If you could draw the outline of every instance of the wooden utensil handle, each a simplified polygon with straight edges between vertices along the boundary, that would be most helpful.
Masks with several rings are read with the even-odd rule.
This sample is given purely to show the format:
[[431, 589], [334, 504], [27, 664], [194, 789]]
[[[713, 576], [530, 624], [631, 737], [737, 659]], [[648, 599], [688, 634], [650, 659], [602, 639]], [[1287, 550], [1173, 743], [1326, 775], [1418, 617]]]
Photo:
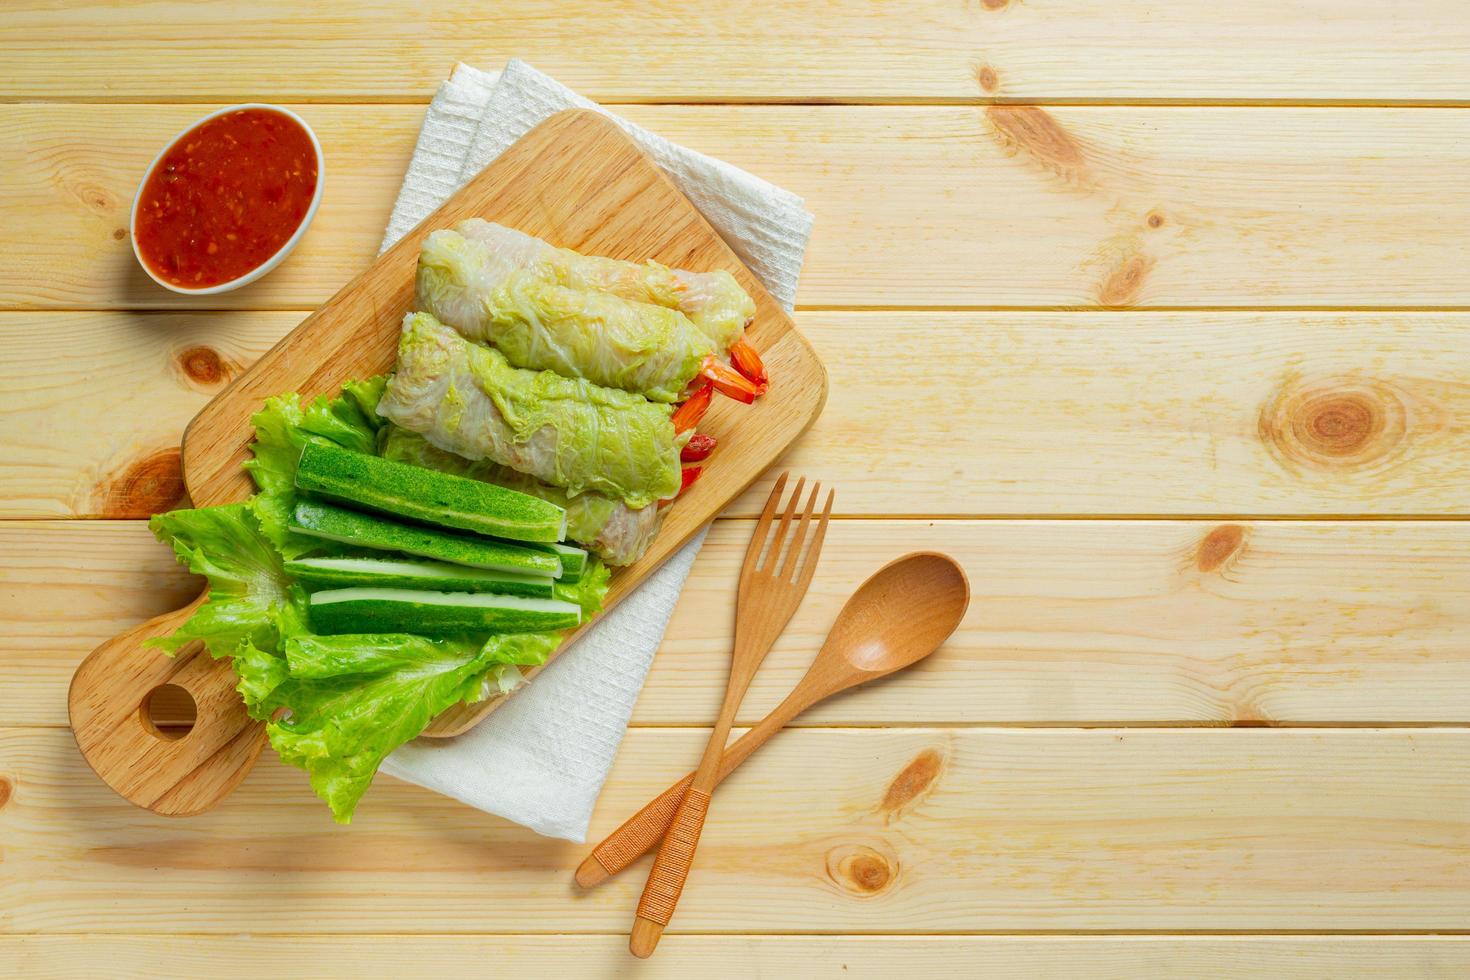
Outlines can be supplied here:
[[[673, 820], [682, 799], [697, 773], [691, 772], [674, 784], [632, 816], [599, 844], [577, 869], [575, 879], [582, 888], [590, 888], [619, 873], [660, 843]], [[722, 782], [752, 755], [755, 751], [803, 710], [823, 695], [823, 691], [804, 682], [758, 724], [724, 749], [716, 779], [717, 783]]]
[[577, 883], [586, 889], [619, 873], [662, 841], [674, 819], [694, 777], [693, 771], [671, 786], [636, 813], [598, 845], [577, 872]]
[[690, 788], [684, 796], [665, 837], [640, 900], [630, 950], [641, 958], [650, 955], [656, 946], [663, 929], [671, 919], [690, 870], [706, 818], [711, 798], [709, 793], [697, 788]]
[[[247, 716], [229, 659], [214, 660], [198, 643], [172, 656], [143, 645], [148, 639], [173, 633], [206, 598], [202, 594], [193, 604], [134, 627], [101, 644], [77, 667], [69, 691], [69, 713], [74, 735], [85, 760], [103, 781], [130, 802], [163, 815], [187, 816], [208, 810], [229, 794], [251, 768], [264, 745], [265, 727]], [[160, 729], [149, 717], [149, 699], [162, 685], [180, 686], [193, 700], [197, 715], [191, 728], [181, 734]]]

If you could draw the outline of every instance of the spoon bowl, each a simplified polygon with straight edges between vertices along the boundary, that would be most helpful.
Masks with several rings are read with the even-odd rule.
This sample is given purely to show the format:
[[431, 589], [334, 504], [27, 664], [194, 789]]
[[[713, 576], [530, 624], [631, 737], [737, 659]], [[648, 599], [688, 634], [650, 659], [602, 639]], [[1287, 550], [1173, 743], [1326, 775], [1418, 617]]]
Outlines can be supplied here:
[[951, 557], [936, 552], [917, 552], [895, 559], [870, 576], [845, 603], [813, 665], [813, 671], [829, 660], [841, 659], [850, 669], [876, 677], [910, 666], [935, 651], [958, 627], [969, 604], [969, 585], [963, 570]]

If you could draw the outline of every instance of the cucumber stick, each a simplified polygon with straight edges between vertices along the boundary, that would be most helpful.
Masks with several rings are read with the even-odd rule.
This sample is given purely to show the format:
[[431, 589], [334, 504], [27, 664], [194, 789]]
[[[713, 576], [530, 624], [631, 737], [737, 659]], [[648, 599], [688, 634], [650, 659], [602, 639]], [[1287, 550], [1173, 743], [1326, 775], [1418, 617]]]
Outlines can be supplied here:
[[297, 487], [342, 503], [446, 527], [519, 541], [553, 543], [565, 537], [566, 513], [562, 507], [536, 497], [492, 484], [329, 445], [307, 442], [299, 461], [295, 479]]
[[499, 594], [549, 598], [554, 596], [554, 579], [547, 575], [532, 575], [456, 565], [442, 562], [367, 558], [307, 558], [284, 562], [284, 570], [312, 590], [359, 586]]
[[369, 549], [395, 551], [470, 567], [560, 578], [561, 560], [554, 554], [493, 540], [397, 523], [355, 511], [309, 501], [299, 501], [293, 513], [290, 525], [292, 530], [309, 536]]
[[580, 621], [580, 606], [557, 599], [384, 588], [347, 588], [314, 592], [309, 599], [309, 617], [313, 631], [323, 634], [401, 632], [435, 635], [468, 632], [516, 633], [557, 630], [577, 626]]
[[564, 543], [550, 543], [548, 544], [528, 544], [529, 547], [556, 555], [561, 563], [562, 570], [561, 581], [565, 583], [573, 583], [579, 581], [585, 571], [588, 559], [588, 552], [584, 549]]

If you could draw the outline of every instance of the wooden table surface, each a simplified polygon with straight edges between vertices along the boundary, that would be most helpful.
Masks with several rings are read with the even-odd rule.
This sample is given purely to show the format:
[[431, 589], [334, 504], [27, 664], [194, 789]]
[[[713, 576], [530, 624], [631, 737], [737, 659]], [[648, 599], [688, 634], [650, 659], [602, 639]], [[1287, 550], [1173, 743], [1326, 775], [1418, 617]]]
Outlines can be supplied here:
[[[1470, 21], [1460, 0], [1006, 0], [547, 4], [544, 0], [193, 3], [11, 0], [0, 6], [0, 886], [0, 971], [14, 976], [690, 976], [1465, 976], [1470, 964], [1470, 207]], [[140, 520], [180, 502], [177, 439], [193, 412], [373, 256], [429, 97], [457, 59], [492, 69], [518, 55], [634, 121], [800, 192], [817, 216], [796, 319], [830, 367], [827, 411], [785, 464], [838, 486], [840, 508], [812, 594], [756, 681], [741, 718], [757, 719], [795, 683], [849, 590], [884, 560], [917, 547], [943, 548], [963, 560], [976, 594], [967, 622], [923, 669], [822, 706], [766, 749], [720, 791], [685, 900], [656, 959], [636, 968], [624, 949], [642, 873], [581, 896], [569, 882], [583, 851], [386, 778], [370, 791], [352, 828], [335, 827], [300, 773], [268, 758], [215, 813], [172, 822], [129, 807], [87, 771], [66, 728], [65, 689], [78, 659], [107, 635], [177, 605], [198, 589]], [[326, 195], [312, 231], [285, 266], [249, 289], [196, 300], [161, 292], [135, 266], [125, 234], [133, 189], [158, 146], [209, 106], [256, 99], [290, 104], [318, 130], [328, 156]], [[735, 572], [765, 481], [718, 522], [694, 570], [592, 823], [598, 837], [695, 761], [723, 682]]]

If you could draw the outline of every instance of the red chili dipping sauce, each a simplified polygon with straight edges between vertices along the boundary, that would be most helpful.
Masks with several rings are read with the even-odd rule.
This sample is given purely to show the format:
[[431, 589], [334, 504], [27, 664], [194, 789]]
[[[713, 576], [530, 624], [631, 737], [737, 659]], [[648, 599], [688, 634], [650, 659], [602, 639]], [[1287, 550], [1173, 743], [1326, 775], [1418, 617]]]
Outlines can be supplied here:
[[203, 288], [233, 281], [264, 263], [285, 245], [308, 214], [318, 183], [317, 157], [311, 137], [296, 120], [270, 109], [246, 108], [207, 120], [176, 141], [159, 161], [143, 186], [137, 208], [135, 234], [139, 253], [154, 275], [182, 288]]

